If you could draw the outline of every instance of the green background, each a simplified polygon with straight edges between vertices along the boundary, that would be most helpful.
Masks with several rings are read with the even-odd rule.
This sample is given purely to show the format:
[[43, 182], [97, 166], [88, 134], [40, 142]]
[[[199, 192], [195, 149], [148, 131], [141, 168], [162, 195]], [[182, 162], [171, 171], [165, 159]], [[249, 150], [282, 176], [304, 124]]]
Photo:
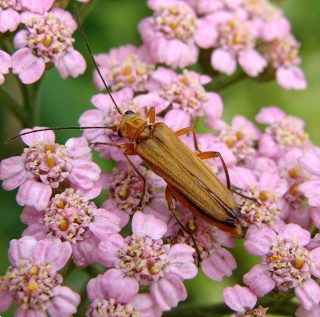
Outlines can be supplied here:
[[[289, 114], [302, 118], [306, 124], [306, 130], [314, 143], [320, 145], [320, 131], [319, 127], [320, 113], [319, 103], [320, 99], [320, 26], [319, 18], [320, 6], [320, 0], [289, 0], [278, 3], [283, 9], [285, 16], [292, 22], [292, 32], [301, 44], [300, 55], [302, 59], [301, 67], [305, 73], [308, 83], [307, 89], [303, 91], [284, 91], [273, 81], [261, 84], [251, 79], [245, 79], [229, 87], [221, 92], [224, 103], [224, 119], [230, 122], [234, 115], [241, 114], [252, 120], [261, 107], [272, 105], [278, 106]], [[92, 83], [92, 74], [93, 66], [78, 30], [76, 36], [75, 48], [85, 56], [88, 66], [85, 75], [75, 79], [62, 80], [54, 68], [46, 74], [41, 91], [40, 123], [44, 126], [74, 126], [82, 112], [91, 108], [90, 100], [91, 96], [98, 92]], [[144, 17], [150, 15], [150, 11], [143, 0], [99, 0], [82, 24], [92, 49], [93, 53], [108, 52], [110, 48], [128, 44], [141, 44], [136, 24]], [[242, 248], [242, 240], [238, 240], [236, 251], [231, 251], [236, 255], [238, 262], [238, 268], [234, 274], [235, 278], [226, 278], [220, 283], [214, 282], [200, 273], [196, 280], [186, 281], [189, 296], [188, 303], [193, 305], [198, 304], [209, 304], [221, 302], [221, 289], [227, 285], [232, 285], [236, 282], [241, 283], [241, 276], [248, 271], [255, 259], [246, 255]], [[9, 241], [14, 238], [19, 238], [24, 227], [20, 222], [19, 217], [21, 209], [15, 202], [16, 191], [6, 192], [1, 189], [0, 220], [0, 275], [4, 274], [9, 262], [7, 258], [7, 250]], [[0, 159], [15, 155], [20, 155], [23, 148], [21, 141], [15, 141], [4, 146], [4, 141], [8, 138], [19, 133], [21, 127], [14, 117], [1, 106], [0, 111]], [[57, 134], [57, 142], [64, 143], [69, 137], [82, 135], [79, 131], [64, 131]], [[14, 78], [8, 75], [4, 87], [13, 95], [17, 94]], [[85, 283], [87, 276], [84, 274], [75, 276], [67, 282], [76, 287]], [[99, 160], [103, 170], [110, 168], [107, 162]], [[209, 316], [220, 316], [220, 313], [210, 311]], [[13, 316], [12, 310], [0, 316]], [[206, 314], [198, 312], [199, 317]]]

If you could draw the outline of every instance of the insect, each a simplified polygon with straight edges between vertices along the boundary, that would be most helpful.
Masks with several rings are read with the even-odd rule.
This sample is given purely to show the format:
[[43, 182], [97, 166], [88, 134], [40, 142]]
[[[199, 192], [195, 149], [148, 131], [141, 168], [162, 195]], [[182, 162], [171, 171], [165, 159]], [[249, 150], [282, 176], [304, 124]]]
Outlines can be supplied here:
[[[142, 207], [142, 203], [146, 188], [146, 180], [131, 160], [130, 156], [137, 155], [147, 164], [152, 171], [164, 179], [167, 184], [165, 191], [165, 198], [169, 209], [181, 227], [192, 236], [192, 231], [184, 226], [179, 220], [175, 212], [174, 197], [184, 205], [197, 217], [202, 219], [226, 232], [238, 237], [242, 236], [241, 219], [241, 214], [231, 190], [230, 179], [226, 165], [220, 153], [212, 151], [208, 152], [199, 152], [195, 131], [190, 126], [173, 133], [168, 126], [160, 122], [155, 122], [155, 108], [151, 107], [147, 114], [147, 119], [141, 117], [130, 110], [123, 113], [114, 100], [107, 85], [104, 84], [117, 110], [122, 117], [118, 126], [106, 127], [109, 129], [116, 130], [120, 137], [126, 138], [131, 142], [122, 144], [110, 143], [103, 143], [124, 150], [123, 154], [135, 171], [143, 181], [144, 187], [141, 199], [138, 207]], [[202, 161], [208, 158], [220, 158], [225, 172], [227, 185], [224, 185], [208, 166]], [[178, 137], [192, 132], [196, 151], [192, 152]], [[95, 61], [81, 26], [79, 22], [80, 29], [97, 70], [103, 82], [103, 78]], [[105, 127], [70, 127], [66, 129], [82, 129], [107, 128]], [[59, 130], [64, 128], [53, 128], [44, 130]]]

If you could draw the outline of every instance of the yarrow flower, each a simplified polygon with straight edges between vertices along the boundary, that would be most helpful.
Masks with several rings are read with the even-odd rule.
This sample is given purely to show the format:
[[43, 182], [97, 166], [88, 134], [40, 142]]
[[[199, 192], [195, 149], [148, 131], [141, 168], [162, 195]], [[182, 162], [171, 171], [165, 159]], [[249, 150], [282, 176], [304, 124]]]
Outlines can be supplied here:
[[304, 130], [304, 123], [301, 119], [287, 115], [279, 108], [270, 106], [270, 107], [262, 108], [256, 117], [256, 121], [263, 124], [269, 124], [264, 134], [259, 138], [259, 153], [263, 156], [277, 159], [281, 157], [285, 152], [287, 150], [294, 147], [305, 149], [309, 147], [310, 143], [308, 135]]
[[262, 53], [267, 59], [271, 67], [275, 69], [276, 73], [276, 78], [277, 82], [282, 88], [287, 90], [292, 89], [296, 89], [298, 90], [305, 89], [307, 84], [302, 70], [296, 65], [300, 65], [300, 59], [298, 56], [298, 52], [300, 45], [292, 35], [290, 33], [284, 37], [278, 37], [271, 42], [267, 42], [261, 45], [259, 49]]
[[[18, 193], [16, 198], [18, 203], [22, 206], [26, 205], [35, 207], [39, 212], [46, 207], [52, 195], [53, 191], [57, 192], [62, 191], [68, 187], [72, 187], [80, 194], [84, 194], [89, 198], [93, 198], [99, 195], [101, 189], [100, 180], [100, 167], [91, 161], [91, 150], [88, 145], [87, 141], [83, 138], [73, 138], [67, 141], [65, 146], [54, 143], [55, 137], [53, 131], [42, 131], [24, 135], [20, 138], [29, 146], [21, 156], [17, 156], [2, 160], [0, 164], [0, 179], [3, 180], [2, 186], [6, 190], [12, 190], [19, 187]], [[39, 130], [39, 127], [33, 130], [27, 129], [21, 131], [21, 133]]]
[[22, 30], [17, 33], [14, 39], [14, 45], [17, 50], [12, 57], [12, 63], [13, 73], [18, 75], [21, 81], [25, 84], [30, 84], [35, 82], [40, 79], [45, 69], [47, 63], [52, 62], [57, 69], [61, 77], [65, 79], [69, 76], [76, 77], [83, 73], [86, 68], [86, 62], [80, 53], [74, 49], [72, 44], [75, 40], [71, 37], [76, 28], [76, 23], [73, 19], [70, 13], [59, 8], [53, 8], [50, 12], [46, 12], [42, 14], [35, 14], [28, 12], [21, 13], [21, 20], [25, 25], [28, 30]]
[[[201, 75], [195, 72], [184, 69], [181, 75], [178, 74], [172, 70], [160, 67], [152, 73], [151, 77], [146, 86], [150, 92], [157, 94], [164, 99], [169, 101], [173, 109], [178, 109], [189, 116], [183, 120], [185, 125], [183, 126], [188, 126], [187, 122], [193, 123], [194, 119], [205, 114], [206, 116], [205, 124], [210, 127], [212, 127], [217, 119], [221, 117], [223, 104], [220, 96], [213, 92], [206, 92], [203, 86], [211, 81], [209, 76]], [[175, 118], [177, 113], [175, 112]]]
[[[286, 192], [288, 187], [286, 180], [282, 179], [276, 174], [272, 174], [267, 172], [263, 172], [258, 175], [251, 170], [239, 167], [236, 167], [229, 170], [230, 177], [233, 183], [237, 188], [241, 188], [240, 194], [246, 196], [244, 197], [235, 194], [236, 199], [245, 223], [249, 228], [260, 228], [266, 226], [273, 227], [280, 222], [283, 222], [279, 219], [281, 218], [279, 202]], [[244, 198], [246, 197], [250, 197], [253, 199]]]
[[[94, 57], [98, 65], [100, 72], [103, 76], [107, 85], [110, 85], [113, 91], [119, 90], [124, 87], [130, 87], [136, 92], [142, 92], [146, 91], [145, 85], [152, 73], [154, 66], [149, 54], [148, 55], [144, 46], [137, 48], [132, 45], [127, 45], [121, 47], [112, 49], [108, 54], [103, 54], [95, 55]], [[94, 70], [93, 80], [96, 86], [101, 90], [105, 89], [97, 70]]]
[[86, 317], [107, 316], [128, 316], [151, 317], [157, 317], [162, 315], [162, 311], [152, 298], [149, 293], [139, 294], [131, 294], [130, 288], [122, 287], [120, 291], [115, 285], [119, 285], [119, 279], [113, 270], [108, 270], [103, 275], [99, 275], [88, 282], [87, 288], [88, 296], [90, 303], [86, 313]]
[[186, 299], [187, 293], [182, 281], [184, 279], [192, 278], [198, 273], [194, 264], [192, 255], [195, 250], [189, 246], [183, 244], [179, 244], [172, 246], [163, 244], [162, 238], [167, 230], [166, 224], [152, 215], [146, 215], [141, 212], [136, 212], [132, 219], [132, 235], [124, 239], [119, 235], [111, 235], [107, 240], [100, 243], [96, 255], [100, 263], [108, 267], [115, 267], [109, 270], [118, 277], [119, 293], [123, 288], [130, 289], [133, 294], [138, 292], [140, 286], [149, 286], [151, 297], [162, 310], [169, 310], [177, 305], [179, 301]]
[[44, 210], [40, 212], [33, 207], [26, 206], [23, 210], [20, 217], [23, 223], [27, 224], [28, 228], [23, 232], [23, 236], [27, 235], [31, 235], [40, 240], [47, 237], [58, 238], [62, 241], [66, 241], [70, 243], [72, 247], [72, 256], [76, 266], [83, 267], [96, 261], [92, 255], [100, 242], [100, 240], [107, 238], [109, 234], [120, 232], [120, 220], [118, 216], [102, 208], [97, 208], [95, 204], [79, 194], [75, 193], [73, 189], [69, 188], [60, 194], [56, 194], [50, 201], [48, 205]]
[[71, 246], [66, 242], [62, 242], [58, 239], [52, 239], [50, 238], [38, 241], [34, 237], [26, 236], [18, 240], [11, 240], [8, 255], [12, 264], [7, 270], [6, 274], [0, 277], [0, 312], [6, 311], [10, 306], [12, 301], [18, 306], [14, 316], [47, 316], [46, 311], [52, 316], [69, 317], [76, 313], [81, 297], [66, 286], [62, 286], [63, 280], [62, 276], [56, 272], [64, 267], [71, 255]]
[[246, 74], [252, 77], [256, 77], [267, 66], [267, 62], [263, 56], [255, 49], [255, 44], [256, 38], [254, 32], [252, 32], [248, 23], [237, 19], [235, 15], [224, 12], [219, 12], [208, 17], [207, 18], [213, 25], [217, 33], [217, 37], [213, 45], [214, 49], [211, 58], [211, 64], [213, 68], [228, 75], [232, 75], [236, 70], [237, 62], [242, 67]]
[[[179, 206], [179, 214], [186, 214], [180, 218], [181, 223], [192, 232], [193, 239], [177, 224], [175, 219], [173, 217], [174, 224], [174, 228], [168, 231], [167, 233], [169, 240], [172, 245], [179, 244], [186, 244], [197, 249], [201, 258], [201, 267], [204, 273], [210, 278], [217, 281], [221, 281], [224, 276], [231, 276], [233, 271], [237, 266], [236, 262], [232, 254], [226, 249], [224, 247], [232, 248], [234, 245], [231, 235], [222, 231], [216, 227], [211, 225], [199, 218], [194, 219], [190, 212], [185, 210], [185, 207]], [[194, 252], [195, 259], [198, 260], [198, 256], [197, 252]]]
[[139, 204], [143, 193], [144, 195], [142, 203], [144, 207], [148, 203], [152, 196], [154, 190], [152, 187], [152, 182], [150, 177], [151, 171], [146, 171], [145, 167], [141, 166], [137, 167], [140, 173], [145, 177], [146, 181], [146, 187], [144, 192], [144, 185], [143, 181], [139, 175], [134, 171], [131, 165], [127, 162], [123, 161], [119, 161], [111, 173], [105, 173], [103, 176], [103, 183], [106, 184], [106, 188], [108, 191], [108, 200], [113, 202], [115, 206], [128, 213], [132, 214]]
[[270, 292], [275, 288], [282, 292], [287, 292], [294, 289], [295, 294], [303, 308], [307, 310], [311, 309], [313, 305], [319, 304], [320, 300], [320, 287], [314, 279], [312, 279], [312, 275], [319, 279], [320, 275], [320, 246], [308, 251], [306, 247], [310, 240], [310, 232], [295, 224], [280, 225], [277, 229], [264, 228], [248, 232], [244, 244], [246, 251], [251, 254], [261, 256], [260, 264], [253, 266], [248, 273], [245, 274], [243, 280], [259, 298]]
[[143, 41], [149, 53], [156, 62], [163, 63], [174, 68], [183, 68], [195, 63], [198, 57], [198, 49], [195, 43], [194, 34], [197, 28], [197, 17], [191, 7], [181, 1], [173, 0], [148, 0], [148, 5], [154, 12], [153, 16], [142, 20], [139, 24], [138, 28]]

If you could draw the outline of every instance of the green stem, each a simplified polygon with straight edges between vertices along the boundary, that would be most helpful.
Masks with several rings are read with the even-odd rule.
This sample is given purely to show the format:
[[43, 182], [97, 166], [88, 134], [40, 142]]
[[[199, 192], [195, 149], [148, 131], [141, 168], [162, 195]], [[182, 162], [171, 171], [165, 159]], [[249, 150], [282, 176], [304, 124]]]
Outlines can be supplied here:
[[23, 103], [26, 114], [26, 118], [23, 122], [21, 121], [23, 127], [31, 127], [37, 125], [39, 125], [40, 121], [40, 117], [39, 110], [40, 106], [39, 101], [39, 93], [40, 89], [43, 79], [44, 74], [38, 81], [32, 84], [28, 85], [23, 84], [20, 80], [18, 80], [21, 92], [23, 99]]
[[24, 108], [19, 104], [1, 87], [0, 88], [0, 105], [7, 108], [18, 120], [22, 123], [26, 122], [27, 120], [28, 115], [26, 109]]

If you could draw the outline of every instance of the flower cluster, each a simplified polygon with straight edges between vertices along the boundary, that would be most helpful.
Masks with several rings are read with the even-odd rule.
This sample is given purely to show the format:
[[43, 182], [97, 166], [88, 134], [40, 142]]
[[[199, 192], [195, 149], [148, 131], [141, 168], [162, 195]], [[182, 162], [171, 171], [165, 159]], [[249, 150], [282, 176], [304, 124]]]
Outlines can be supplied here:
[[[6, 52], [0, 50], [1, 60], [1, 79], [0, 84], [4, 83], [3, 74], [8, 73], [8, 69], [12, 67], [13, 73], [19, 76], [22, 83], [27, 84], [31, 84], [39, 80], [42, 76], [49, 63], [54, 65], [63, 79], [69, 76], [76, 77], [84, 73], [86, 66], [86, 62], [80, 53], [73, 48], [74, 39], [71, 37], [77, 26], [71, 14], [67, 11], [55, 6], [55, 0], [38, 1], [22, 0], [11, 0], [9, 1], [0, 1], [0, 33], [13, 33], [14, 36], [13, 43], [15, 51], [9, 50]], [[13, 46], [9, 42], [8, 47]]]
[[[100, 69], [93, 72], [93, 81], [99, 90], [106, 88], [100, 74], [113, 91], [112, 95], [101, 93], [92, 96], [93, 109], [85, 111], [78, 120], [83, 132], [82, 137], [69, 139], [64, 146], [55, 142], [54, 132], [48, 128], [22, 129], [20, 136], [26, 147], [21, 155], [3, 159], [0, 164], [0, 178], [6, 191], [17, 189], [16, 201], [23, 209], [19, 218], [27, 227], [19, 240], [12, 240], [9, 249], [10, 267], [0, 279], [0, 312], [6, 311], [13, 302], [17, 307], [16, 316], [73, 316], [80, 302], [80, 296], [63, 284], [63, 276], [58, 271], [86, 270], [88, 274], [86, 316], [124, 316], [157, 317], [170, 310], [188, 297], [184, 280], [194, 278], [198, 272], [197, 264], [210, 279], [217, 281], [232, 275], [238, 264], [230, 249], [235, 247], [231, 234], [240, 235], [227, 221], [220, 220], [218, 212], [234, 213], [242, 228], [246, 255], [260, 256], [260, 263], [253, 266], [243, 277], [244, 286], [237, 285], [225, 288], [221, 296], [234, 312], [233, 316], [265, 316], [270, 307], [256, 306], [259, 298], [272, 293], [280, 300], [285, 296], [295, 296], [300, 304], [296, 311], [296, 316], [318, 316], [320, 309], [320, 288], [316, 280], [320, 275], [320, 234], [311, 236], [311, 228], [320, 229], [320, 202], [319, 198], [320, 174], [320, 149], [310, 141], [302, 120], [287, 114], [276, 106], [261, 108], [254, 122], [236, 114], [230, 124], [222, 120], [223, 102], [218, 92], [206, 90], [205, 85], [214, 82], [219, 72], [229, 76], [243, 73], [263, 80], [271, 74], [282, 89], [305, 89], [306, 82], [299, 66], [298, 43], [290, 32], [290, 24], [279, 9], [266, 0], [148, 0], [147, 4], [154, 14], [141, 20], [138, 27], [143, 43], [140, 47], [125, 45], [94, 57]], [[39, 80], [49, 65], [54, 64], [62, 78], [76, 77], [85, 71], [85, 60], [73, 47], [76, 24], [70, 13], [59, 7], [59, 1], [0, 0], [0, 32], [14, 32], [20, 27], [14, 37], [15, 53], [0, 51], [0, 84], [11, 67], [25, 85]], [[166, 156], [174, 159], [174, 168], [183, 168], [196, 180], [198, 187], [209, 195], [219, 210], [203, 210], [183, 192], [166, 182], [173, 175], [164, 175]], [[191, 167], [182, 164], [183, 154], [168, 142], [155, 137], [159, 122], [166, 125], [184, 144], [176, 143], [190, 155], [206, 158], [203, 165], [215, 184], [234, 199], [234, 208], [215, 195], [216, 188], [209, 189], [205, 180], [199, 179]], [[92, 148], [103, 158], [115, 160], [114, 168], [103, 172], [93, 160]], [[138, 154], [137, 146], [154, 140], [159, 143], [149, 148], [150, 159]], [[202, 116], [207, 133], [198, 134], [192, 129]], [[176, 186], [188, 187], [186, 182]]]

